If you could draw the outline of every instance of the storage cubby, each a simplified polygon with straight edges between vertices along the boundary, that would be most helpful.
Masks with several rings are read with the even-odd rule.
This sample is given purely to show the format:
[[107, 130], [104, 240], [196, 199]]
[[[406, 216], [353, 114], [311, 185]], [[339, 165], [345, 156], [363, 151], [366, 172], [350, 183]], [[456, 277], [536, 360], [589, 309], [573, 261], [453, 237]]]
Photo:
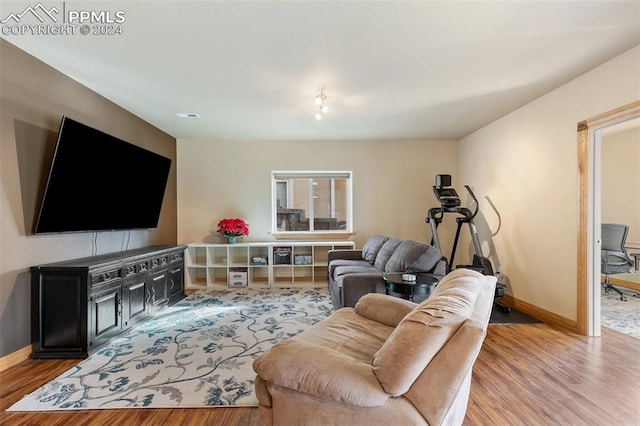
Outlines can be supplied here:
[[267, 266], [250, 266], [248, 272], [249, 270], [249, 283], [259, 283], [268, 285], [269, 281], [269, 271]]
[[295, 283], [308, 283], [306, 282], [312, 283], [314, 282], [313, 269], [313, 265], [294, 265], [293, 274], [294, 274], [293, 281]]
[[228, 259], [227, 250], [223, 247], [213, 247], [209, 249], [202, 247], [208, 252], [207, 259], [209, 259], [208, 264], [211, 265], [226, 267], [227, 265], [227, 257]]
[[194, 264], [201, 265], [206, 265], [207, 263], [207, 252], [206, 248], [202, 247], [196, 247], [191, 253], [190, 251], [191, 258], [188, 260]]
[[273, 264], [276, 265], [291, 265], [293, 262], [292, 253], [294, 249], [290, 246], [284, 246], [280, 245], [278, 246], [274, 246], [272, 250]]
[[247, 273], [247, 285], [257, 287], [269, 287], [274, 284], [300, 284], [327, 281], [327, 265], [328, 251], [335, 249], [355, 249], [355, 243], [351, 241], [330, 242], [326, 241], [313, 242], [304, 241], [226, 244], [189, 244], [187, 247], [185, 280], [187, 288], [194, 289], [229, 285], [229, 271], [242, 271]]
[[186, 273], [187, 276], [185, 281], [194, 283], [199, 286], [206, 286], [207, 282], [207, 272], [206, 267], [199, 267], [197, 268], [192, 268], [188, 269]]
[[205, 286], [209, 285], [211, 283], [226, 284], [228, 279], [228, 269], [225, 265], [225, 267], [217, 267], [209, 268], [209, 278]]
[[272, 272], [272, 282], [277, 283], [288, 283], [293, 282], [293, 270], [291, 265], [274, 265]]
[[249, 261], [250, 265], [255, 266], [268, 266], [270, 262], [269, 261], [269, 246], [250, 246], [249, 249]]
[[235, 245], [230, 247], [227, 251], [228, 255], [227, 261], [230, 266], [235, 268], [239, 267], [243, 267], [248, 265], [248, 249], [249, 248]]

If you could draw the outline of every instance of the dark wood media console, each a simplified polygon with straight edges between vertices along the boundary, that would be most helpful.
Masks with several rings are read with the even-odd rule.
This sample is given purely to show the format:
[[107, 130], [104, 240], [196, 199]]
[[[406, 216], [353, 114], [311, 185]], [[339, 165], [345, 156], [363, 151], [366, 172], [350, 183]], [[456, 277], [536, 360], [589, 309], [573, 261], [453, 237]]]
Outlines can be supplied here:
[[99, 347], [156, 311], [178, 301], [184, 297], [184, 253], [186, 246], [155, 246], [31, 267], [32, 297], [32, 333], [33, 349], [32, 358], [85, 358]]

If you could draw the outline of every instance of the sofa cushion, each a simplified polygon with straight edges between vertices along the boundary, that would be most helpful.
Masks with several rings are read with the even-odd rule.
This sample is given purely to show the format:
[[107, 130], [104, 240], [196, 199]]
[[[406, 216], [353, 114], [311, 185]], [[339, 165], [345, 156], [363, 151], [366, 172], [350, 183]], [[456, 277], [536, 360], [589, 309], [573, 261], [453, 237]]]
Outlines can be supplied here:
[[421, 273], [422, 272], [431, 272], [437, 264], [442, 258], [442, 253], [436, 248], [430, 245], [426, 245], [427, 249], [420, 257], [406, 268], [407, 272]]
[[383, 245], [380, 249], [374, 263], [375, 268], [379, 269], [381, 271], [385, 271], [385, 266], [393, 254], [396, 249], [404, 240], [393, 238], [389, 238]]
[[374, 265], [377, 256], [381, 248], [384, 244], [389, 238], [385, 236], [379, 235], [374, 235], [369, 238], [363, 247], [362, 252], [362, 259], [368, 262], [369, 264]]
[[[336, 402], [359, 407], [377, 407], [385, 403], [389, 396], [382, 388], [371, 368], [370, 361], [375, 353], [384, 343], [394, 328], [357, 315], [353, 308], [344, 308], [335, 312], [328, 318], [318, 323], [292, 338], [282, 340], [255, 360], [252, 366], [260, 378], [273, 384], [320, 397], [322, 401], [331, 404]], [[311, 418], [303, 424], [316, 424]], [[289, 424], [284, 420], [276, 423]], [[290, 424], [302, 424], [298, 421]]]
[[[438, 250], [424, 243], [410, 240], [403, 240], [396, 248], [384, 267], [384, 272], [404, 272], [411, 266], [418, 262], [418, 266], [427, 266], [431, 258], [431, 254], [421, 262], [420, 259], [427, 251], [433, 252], [430, 248], [439, 252]], [[431, 265], [431, 267], [423, 272], [431, 270], [437, 261], [437, 258]], [[438, 255], [438, 259], [442, 256]]]
[[372, 267], [369, 263], [364, 260], [342, 259], [335, 259], [330, 261], [329, 266], [329, 273], [331, 277], [335, 277], [335, 269], [340, 266], [355, 266]]
[[365, 362], [370, 365], [371, 359], [384, 343], [394, 328], [390, 326], [362, 317], [356, 313], [354, 308], [347, 307], [337, 310], [331, 315], [330, 320], [323, 320], [294, 337], [295, 340], [302, 340], [320, 346], [339, 351], [343, 354], [359, 362]]
[[342, 276], [348, 274], [374, 274], [382, 276], [383, 272], [378, 270], [372, 266], [365, 262], [364, 264], [358, 265], [347, 265], [337, 266], [334, 271], [334, 275], [333, 276], [336, 280]]
[[477, 297], [482, 287], [481, 283], [483, 276], [477, 272], [466, 269], [456, 269], [445, 277], [437, 286], [431, 296], [420, 304], [402, 320], [373, 358], [373, 366], [376, 376], [386, 391], [394, 396], [399, 396], [407, 392], [411, 386], [427, 365], [472, 313]]

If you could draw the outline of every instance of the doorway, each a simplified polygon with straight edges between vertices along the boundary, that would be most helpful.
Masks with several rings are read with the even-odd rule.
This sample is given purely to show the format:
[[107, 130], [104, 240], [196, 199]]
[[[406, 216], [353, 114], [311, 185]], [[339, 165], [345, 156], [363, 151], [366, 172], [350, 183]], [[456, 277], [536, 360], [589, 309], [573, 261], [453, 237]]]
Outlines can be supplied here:
[[640, 101], [633, 103], [578, 123], [578, 159], [580, 190], [580, 211], [578, 244], [577, 299], [577, 327], [579, 333], [589, 336], [600, 336], [601, 319], [600, 310], [600, 262], [599, 257], [600, 247], [601, 201], [600, 175], [601, 171], [600, 155], [602, 131], [606, 128], [623, 123], [640, 116]]

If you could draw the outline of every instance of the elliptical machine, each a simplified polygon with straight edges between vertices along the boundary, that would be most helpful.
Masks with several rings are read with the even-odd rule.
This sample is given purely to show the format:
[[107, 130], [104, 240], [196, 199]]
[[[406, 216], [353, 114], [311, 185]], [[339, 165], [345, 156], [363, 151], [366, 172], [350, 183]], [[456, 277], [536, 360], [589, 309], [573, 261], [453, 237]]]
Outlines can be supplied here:
[[[457, 226], [450, 258], [447, 263], [447, 272], [452, 271], [458, 242], [461, 230], [464, 224], [468, 225], [474, 252], [472, 265], [456, 265], [457, 268], [467, 268], [475, 270], [485, 275], [494, 275], [494, 271], [490, 260], [483, 255], [476, 227], [473, 221], [479, 210], [479, 203], [469, 185], [464, 186], [476, 205], [474, 211], [462, 206], [460, 198], [456, 191], [451, 185], [451, 175], [440, 174], [435, 176], [435, 183], [433, 190], [441, 206], [429, 209], [425, 222], [430, 224], [432, 236], [431, 245], [437, 248], [442, 252], [442, 248], [437, 231], [439, 224], [443, 221], [445, 214], [457, 214], [456, 220]], [[496, 286], [494, 301], [494, 305], [507, 314], [512, 309], [499, 300], [504, 294], [505, 285], [499, 282]]]

